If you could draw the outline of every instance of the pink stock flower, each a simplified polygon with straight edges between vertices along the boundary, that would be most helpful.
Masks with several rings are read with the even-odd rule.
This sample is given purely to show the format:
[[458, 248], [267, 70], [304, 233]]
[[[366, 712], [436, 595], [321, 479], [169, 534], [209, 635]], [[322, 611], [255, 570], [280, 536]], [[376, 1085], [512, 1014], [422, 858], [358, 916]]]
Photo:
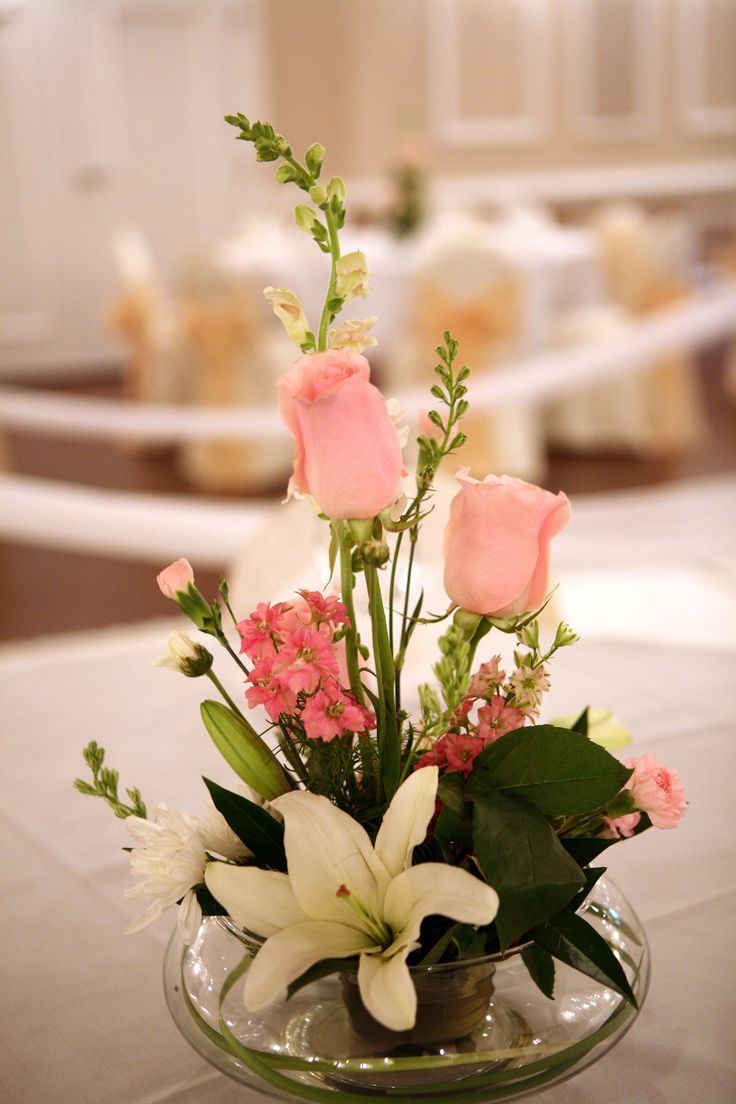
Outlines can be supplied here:
[[467, 693], [470, 698], [476, 699], [480, 698], [490, 699], [497, 689], [503, 682], [506, 677], [505, 671], [500, 670], [501, 656], [494, 656], [488, 661], [482, 664], [479, 669], [471, 678]]
[[648, 815], [654, 827], [665, 829], [674, 828], [687, 810], [687, 803], [684, 796], [684, 788], [677, 770], [665, 767], [649, 752], [641, 757], [623, 761], [625, 766], [633, 768], [633, 774], [625, 785], [632, 793], [637, 808]]
[[598, 838], [612, 839], [627, 838], [632, 836], [641, 818], [641, 814], [637, 812], [622, 815], [615, 818], [604, 817], [605, 828], [598, 832]]
[[328, 633], [310, 625], [301, 625], [291, 633], [284, 636], [282, 646], [273, 661], [272, 674], [295, 693], [302, 691], [313, 694], [323, 676], [336, 678], [338, 674], [338, 665], [335, 645]]
[[437, 743], [437, 754], [441, 756], [448, 771], [460, 772], [466, 777], [472, 772], [474, 760], [486, 745], [485, 741], [479, 737], [466, 733], [447, 733], [440, 738]]
[[375, 717], [367, 710], [361, 707], [350, 694], [342, 690], [336, 681], [326, 680], [322, 686], [307, 702], [302, 713], [302, 719], [308, 738], [322, 740], [327, 743], [346, 732], [360, 732], [375, 727]]
[[570, 517], [570, 504], [563, 492], [556, 495], [518, 479], [488, 475], [482, 482], [470, 477], [468, 468], [462, 468], [457, 475], [462, 488], [452, 502], [450, 517], [444, 536], [444, 587], [451, 600], [465, 610], [490, 616], [515, 616], [535, 609], [543, 603], [549, 584], [549, 549], [552, 538], [566, 526]]
[[486, 742], [490, 742], [511, 731], [521, 728], [524, 724], [525, 716], [521, 710], [507, 703], [502, 695], [494, 695], [489, 702], [478, 711], [478, 736]]
[[241, 638], [241, 646], [240, 651], [254, 661], [276, 654], [274, 638], [279, 629], [279, 624], [285, 610], [289, 608], [286, 603], [259, 603], [255, 611], [251, 612], [248, 618], [237, 623], [236, 628]]
[[397, 429], [389, 416], [383, 395], [369, 382], [370, 368], [365, 358], [349, 349], [333, 350], [303, 356], [279, 380], [280, 415], [297, 443], [290, 489], [312, 497], [322, 512], [335, 519], [370, 519], [392, 503], [398, 494], [404, 469]]
[[181, 557], [158, 574], [157, 581], [159, 588], [165, 597], [175, 600], [177, 592], [186, 591], [190, 583], [194, 582], [194, 572], [189, 562]]
[[248, 680], [252, 685], [246, 692], [246, 699], [250, 708], [263, 705], [267, 714], [272, 721], [277, 722], [282, 713], [293, 714], [297, 706], [297, 695], [277, 677], [273, 673], [273, 657], [268, 656], [261, 659], [253, 668], [248, 676]]
[[311, 591], [302, 588], [298, 593], [307, 605], [313, 621], [318, 624], [329, 623], [334, 626], [341, 625], [350, 626], [350, 621], [346, 608], [336, 594], [325, 595], [318, 591]]

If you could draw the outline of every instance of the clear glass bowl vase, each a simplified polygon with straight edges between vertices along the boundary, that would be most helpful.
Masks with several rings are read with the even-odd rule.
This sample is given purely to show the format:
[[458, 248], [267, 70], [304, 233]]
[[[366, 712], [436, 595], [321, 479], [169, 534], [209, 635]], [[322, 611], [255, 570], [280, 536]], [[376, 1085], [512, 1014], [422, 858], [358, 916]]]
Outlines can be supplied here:
[[[358, 1104], [368, 1094], [396, 1097], [406, 1104], [429, 1104], [432, 1100], [474, 1104], [528, 1096], [573, 1075], [599, 1058], [621, 1038], [636, 1018], [636, 1010], [612, 989], [557, 961], [554, 1001], [546, 998], [532, 982], [519, 953], [411, 969], [418, 996], [418, 1017], [413, 1031], [393, 1033], [372, 1019], [361, 1003], [354, 968], [314, 982], [257, 1015], [247, 1011], [242, 1001], [242, 973], [249, 953], [245, 939], [228, 920], [206, 919], [195, 942], [186, 948], [175, 930], [165, 954], [164, 978], [167, 1003], [174, 1020], [188, 1042], [218, 1069], [262, 1094], [279, 1100], [308, 1099]], [[649, 952], [642, 925], [629, 903], [609, 879], [600, 879], [580, 912], [604, 937], [624, 968], [641, 1009], [649, 983]]]

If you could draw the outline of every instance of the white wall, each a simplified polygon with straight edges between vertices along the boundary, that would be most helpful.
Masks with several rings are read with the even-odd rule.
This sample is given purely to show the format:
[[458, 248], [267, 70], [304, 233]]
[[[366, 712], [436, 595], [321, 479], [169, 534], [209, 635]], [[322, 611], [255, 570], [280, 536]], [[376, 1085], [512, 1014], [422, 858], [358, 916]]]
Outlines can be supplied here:
[[7, 375], [25, 368], [96, 364], [120, 354], [104, 323], [105, 308], [117, 289], [110, 248], [112, 233], [122, 225], [135, 225], [147, 236], [166, 277], [171, 275], [184, 256], [223, 232], [249, 205], [254, 165], [221, 116], [244, 107], [266, 113], [259, 0], [0, 0], [0, 371]]

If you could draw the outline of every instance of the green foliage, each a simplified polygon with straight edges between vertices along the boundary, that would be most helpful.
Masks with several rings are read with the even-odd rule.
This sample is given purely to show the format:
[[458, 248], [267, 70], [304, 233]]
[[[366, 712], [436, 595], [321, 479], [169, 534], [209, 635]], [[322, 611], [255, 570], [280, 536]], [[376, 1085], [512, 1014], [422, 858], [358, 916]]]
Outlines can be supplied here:
[[286, 858], [284, 848], [284, 830], [283, 825], [263, 809], [243, 796], [228, 790], [208, 779], [204, 779], [213, 803], [236, 835], [251, 851], [259, 863], [272, 869], [282, 871], [286, 871]]
[[451, 624], [437, 643], [443, 657], [433, 666], [433, 671], [439, 683], [448, 711], [456, 708], [464, 697], [469, 682], [471, 655], [470, 643], [457, 625]]
[[104, 766], [105, 749], [99, 746], [95, 741], [91, 741], [83, 750], [83, 758], [92, 773], [92, 784], [79, 778], [75, 779], [73, 785], [80, 793], [103, 798], [118, 818], [124, 819], [131, 815], [147, 818], [147, 810], [138, 788], [125, 789], [131, 805], [121, 801], [118, 793], [119, 771]]
[[495, 923], [502, 951], [531, 928], [552, 916], [567, 904], [584, 883], [584, 875], [577, 863], [568, 855], [545, 816], [523, 799], [472, 779], [466, 791], [473, 802], [473, 844], [475, 856], [485, 879], [498, 892], [500, 904]]
[[587, 739], [584, 735], [550, 725], [538, 725], [508, 733], [485, 748], [474, 763], [473, 784], [478, 792], [481, 787], [503, 790], [524, 798], [542, 812], [551, 816], [570, 816], [588, 813], [612, 800], [623, 787], [632, 772], [603, 748]]
[[637, 1002], [622, 966], [604, 938], [584, 919], [571, 910], [563, 909], [545, 923], [534, 928], [530, 933], [536, 942], [554, 957], [613, 989], [624, 997], [636, 1008]]
[[539, 944], [532, 943], [521, 951], [521, 957], [532, 979], [544, 995], [549, 999], [553, 999], [554, 993], [555, 969], [554, 960], [551, 954]]
[[470, 374], [470, 369], [464, 365], [457, 373], [454, 366], [458, 351], [458, 343], [447, 330], [443, 335], [444, 343], [436, 348], [439, 361], [434, 370], [440, 381], [431, 388], [431, 395], [447, 409], [444, 413], [434, 408], [428, 412], [429, 421], [443, 434], [439, 441], [427, 435], [417, 437], [420, 452], [417, 467], [417, 486], [420, 491], [430, 487], [442, 459], [459, 449], [466, 441], [465, 434], [457, 431], [457, 423], [467, 412], [469, 404], [465, 396], [467, 392], [466, 382]]

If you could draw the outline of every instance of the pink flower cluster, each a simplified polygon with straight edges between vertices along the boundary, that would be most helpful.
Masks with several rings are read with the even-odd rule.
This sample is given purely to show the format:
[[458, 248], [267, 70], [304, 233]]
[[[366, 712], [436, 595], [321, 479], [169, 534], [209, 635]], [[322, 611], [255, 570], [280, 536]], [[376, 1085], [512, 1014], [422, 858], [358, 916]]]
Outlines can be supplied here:
[[[508, 732], [522, 727], [533, 706], [523, 708], [514, 704], [512, 694], [504, 689], [507, 674], [500, 668], [501, 656], [496, 656], [481, 666], [471, 678], [466, 696], [450, 717], [453, 730], [442, 735], [430, 749], [418, 761], [417, 768], [434, 764], [445, 770], [461, 772], [466, 777], [472, 772], [474, 760], [484, 747]], [[477, 720], [473, 722], [469, 714], [482, 701], [477, 711]]]
[[248, 618], [238, 623], [237, 628], [241, 638], [241, 652], [255, 663], [248, 676], [247, 702], [250, 707], [262, 705], [272, 721], [277, 722], [282, 715], [298, 716], [308, 738], [329, 741], [346, 732], [359, 732], [375, 727], [375, 717], [341, 686], [341, 647], [336, 635], [342, 627], [350, 624], [345, 607], [334, 594], [326, 596], [317, 591], [300, 590], [298, 599], [290, 603], [260, 603]]

